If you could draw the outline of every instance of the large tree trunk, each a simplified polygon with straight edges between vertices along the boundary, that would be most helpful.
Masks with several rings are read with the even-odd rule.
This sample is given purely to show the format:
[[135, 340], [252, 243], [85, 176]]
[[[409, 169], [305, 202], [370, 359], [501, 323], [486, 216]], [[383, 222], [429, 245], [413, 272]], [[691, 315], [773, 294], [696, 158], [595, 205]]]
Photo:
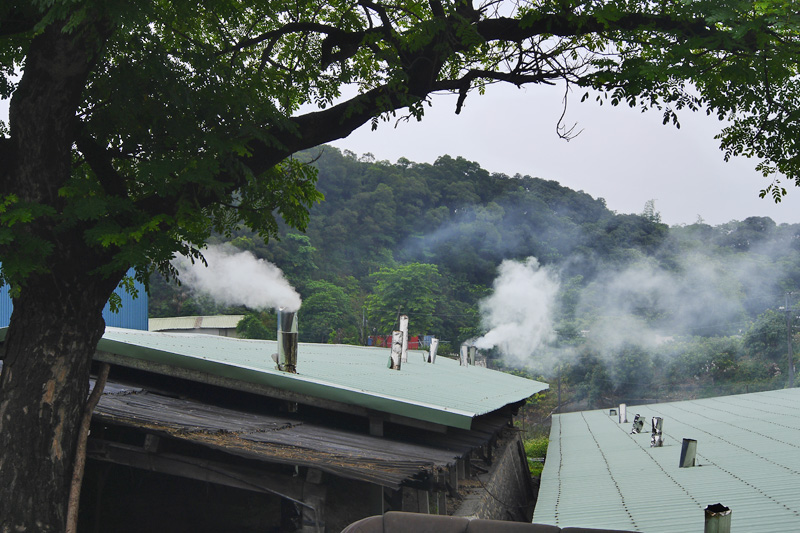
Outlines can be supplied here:
[[101, 311], [116, 283], [112, 280], [105, 280], [87, 289], [84, 282], [79, 288], [73, 287], [71, 293], [81, 295], [76, 299], [59, 299], [58, 295], [70, 292], [68, 284], [54, 276], [36, 278], [35, 287], [24, 291], [25, 296], [16, 300], [11, 324], [5, 342], [3, 368], [0, 384], [0, 518], [0, 532], [62, 532], [64, 528], [78, 429], [88, 391], [88, 382], [91, 359], [104, 328]]
[[[102, 308], [124, 273], [120, 271], [103, 277], [92, 271], [109, 261], [111, 252], [89, 248], [79, 224], [63, 228], [44, 216], [24, 226], [26, 234], [18, 234], [4, 265], [25, 268], [25, 255], [35, 259], [39, 250], [50, 252], [39, 267], [23, 284], [15, 277], [19, 289], [3, 349], [3, 369], [0, 378], [0, 532], [62, 532], [64, 527], [78, 428], [86, 399], [91, 358], [104, 329]], [[46, 205], [59, 212], [64, 206], [58, 192], [70, 177], [76, 122], [76, 114], [87, 79], [108, 31], [103, 23], [88, 16], [69, 32], [62, 31], [64, 22], [55, 22], [34, 37], [29, 47], [24, 73], [11, 101], [9, 113], [12, 146], [0, 183], [0, 195], [16, 194], [20, 201]]]

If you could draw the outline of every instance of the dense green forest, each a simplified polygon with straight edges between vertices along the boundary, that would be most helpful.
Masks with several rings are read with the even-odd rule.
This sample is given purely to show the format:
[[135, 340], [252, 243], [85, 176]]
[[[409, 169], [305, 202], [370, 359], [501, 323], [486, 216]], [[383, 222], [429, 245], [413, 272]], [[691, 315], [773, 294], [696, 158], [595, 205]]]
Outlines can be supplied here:
[[[713, 227], [702, 222], [670, 228], [662, 222], [653, 202], [646, 203], [641, 214], [619, 214], [608, 210], [604, 201], [544, 179], [491, 173], [466, 159], [443, 156], [431, 165], [401, 159], [394, 164], [328, 147], [297, 156], [318, 167], [318, 187], [326, 199], [312, 208], [306, 233], [281, 227], [280, 239], [267, 242], [245, 229], [216, 239], [278, 266], [302, 298], [300, 333], [302, 341], [366, 344], [369, 336], [390, 334], [399, 313], [410, 315], [410, 335], [433, 335], [442, 340], [442, 351], [456, 350], [462, 342], [478, 339], [501, 321], [517, 321], [517, 331], [484, 350], [493, 365], [561, 383], [566, 398], [578, 406], [596, 406], [619, 400], [646, 400], [782, 387], [787, 383], [787, 315], [782, 306], [794, 307], [800, 295], [800, 224], [776, 225], [770, 218], [754, 217]], [[186, 285], [176, 286], [153, 278], [150, 299], [150, 316], [247, 313], [239, 331], [249, 337], [274, 337], [275, 318], [272, 310], [225, 306]], [[516, 261], [526, 278], [504, 278], [503, 262]], [[506, 305], [489, 297], [504, 292], [522, 302]], [[502, 313], [537, 314], [519, 321]]]

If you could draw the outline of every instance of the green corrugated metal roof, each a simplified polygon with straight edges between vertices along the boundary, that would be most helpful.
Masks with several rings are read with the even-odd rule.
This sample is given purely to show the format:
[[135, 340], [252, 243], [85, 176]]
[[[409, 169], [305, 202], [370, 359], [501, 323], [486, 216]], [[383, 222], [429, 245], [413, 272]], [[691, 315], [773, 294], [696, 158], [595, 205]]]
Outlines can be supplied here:
[[[653, 533], [664, 532], [703, 531], [705, 507], [719, 502], [732, 509], [732, 532], [783, 532], [800, 530], [800, 409], [800, 389], [783, 390], [699, 400], [628, 407], [628, 421], [637, 413], [647, 417], [645, 432], [630, 435], [631, 423], [619, 424], [616, 416], [608, 416], [608, 410], [554, 415], [549, 447], [533, 521], [567, 527], [621, 528]], [[678, 468], [683, 437], [697, 439], [697, 467]], [[652, 416], [663, 416], [665, 442], [662, 448], [650, 448], [650, 421]]]
[[226, 328], [235, 328], [244, 315], [216, 315], [212, 316], [189, 316], [158, 318], [150, 318], [148, 321], [148, 327], [149, 331], [209, 328], [211, 329]]
[[277, 370], [271, 355], [277, 351], [277, 342], [238, 339], [198, 334], [156, 333], [113, 328], [108, 329], [98, 345], [98, 350], [274, 387], [323, 399], [331, 400], [430, 422], [469, 429], [473, 418], [519, 401], [548, 388], [547, 384], [480, 367], [461, 367], [456, 361], [439, 356], [433, 365], [425, 363], [421, 351], [410, 351], [407, 361], [399, 372], [387, 368], [390, 349], [355, 346], [299, 343], [296, 375]]

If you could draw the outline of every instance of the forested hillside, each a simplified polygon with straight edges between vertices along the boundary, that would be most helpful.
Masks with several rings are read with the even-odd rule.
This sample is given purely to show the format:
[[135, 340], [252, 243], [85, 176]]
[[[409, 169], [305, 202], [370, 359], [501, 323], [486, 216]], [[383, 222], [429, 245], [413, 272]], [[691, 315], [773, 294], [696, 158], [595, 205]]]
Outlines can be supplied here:
[[[278, 266], [301, 295], [300, 334], [303, 341], [367, 344], [369, 336], [390, 334], [399, 313], [409, 314], [411, 335], [434, 335], [444, 342], [443, 349], [455, 350], [463, 341], [476, 340], [496, 365], [521, 369], [550, 379], [559, 376], [571, 399], [592, 405], [613, 399], [663, 398], [676, 391], [691, 395], [720, 391], [783, 386], [788, 368], [786, 315], [777, 309], [788, 301], [794, 307], [800, 282], [800, 224], [778, 226], [769, 218], [754, 217], [714, 227], [701, 223], [671, 228], [662, 223], [652, 201], [638, 214], [617, 214], [607, 209], [604, 201], [537, 177], [496, 175], [463, 158], [441, 157], [433, 164], [419, 164], [403, 159], [394, 164], [329, 148], [299, 155], [319, 168], [317, 187], [326, 199], [313, 207], [306, 234], [281, 228], [281, 240], [266, 243], [248, 230], [217, 238]], [[151, 316], [221, 313], [248, 313], [240, 328], [248, 336], [274, 336], [274, 316], [271, 310], [223, 307], [187, 286], [176, 287], [154, 278], [151, 291]], [[509, 290], [509, 304], [489, 298]], [[503, 321], [516, 323], [516, 330], [502, 334]], [[509, 260], [516, 261], [519, 278], [512, 278]], [[523, 318], [502, 315], [513, 311]]]

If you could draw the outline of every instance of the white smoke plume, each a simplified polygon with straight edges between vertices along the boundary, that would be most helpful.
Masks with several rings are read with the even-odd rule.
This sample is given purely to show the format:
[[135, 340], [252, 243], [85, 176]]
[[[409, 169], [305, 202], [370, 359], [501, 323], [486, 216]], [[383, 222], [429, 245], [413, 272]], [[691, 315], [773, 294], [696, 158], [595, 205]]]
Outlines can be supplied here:
[[554, 340], [553, 324], [559, 284], [557, 277], [549, 270], [540, 266], [536, 258], [530, 257], [523, 262], [504, 260], [499, 267], [499, 274], [494, 283], [494, 293], [480, 302], [480, 308], [483, 326], [489, 331], [473, 343], [480, 349], [488, 349], [496, 346], [505, 357], [519, 363], [527, 362], [541, 347]]
[[198, 292], [206, 293], [217, 302], [226, 305], [244, 305], [253, 309], [263, 309], [283, 307], [290, 311], [299, 310], [301, 303], [300, 295], [288, 282], [279, 268], [265, 260], [256, 258], [252, 253], [239, 250], [230, 244], [210, 246], [202, 253], [208, 263], [207, 267], [200, 262], [191, 263], [188, 259], [182, 257], [173, 261], [173, 265], [178, 269], [181, 282]]

